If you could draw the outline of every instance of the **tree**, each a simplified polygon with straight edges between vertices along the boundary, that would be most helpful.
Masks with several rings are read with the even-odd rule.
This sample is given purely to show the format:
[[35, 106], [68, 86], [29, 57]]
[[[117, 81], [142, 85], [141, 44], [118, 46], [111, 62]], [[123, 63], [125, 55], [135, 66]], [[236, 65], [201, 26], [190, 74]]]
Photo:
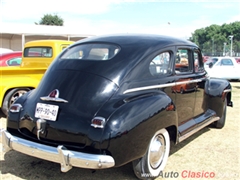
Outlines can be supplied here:
[[230, 45], [231, 43], [229, 37], [231, 35], [233, 35], [233, 51], [239, 53], [240, 55], [240, 35], [239, 31], [240, 27], [240, 21], [238, 21], [228, 24], [223, 24], [222, 26], [216, 25], [211, 25], [207, 27], [195, 30], [193, 34], [192, 32], [192, 37], [189, 38], [189, 40], [197, 44], [202, 50], [204, 54], [209, 55], [222, 55], [224, 50], [226, 51], [226, 52], [230, 50]]
[[[60, 16], [57, 15], [45, 14], [41, 19], [39, 22], [40, 25], [48, 25], [59, 26], [63, 26], [64, 21], [63, 20]], [[39, 23], [34, 23], [37, 24]]]

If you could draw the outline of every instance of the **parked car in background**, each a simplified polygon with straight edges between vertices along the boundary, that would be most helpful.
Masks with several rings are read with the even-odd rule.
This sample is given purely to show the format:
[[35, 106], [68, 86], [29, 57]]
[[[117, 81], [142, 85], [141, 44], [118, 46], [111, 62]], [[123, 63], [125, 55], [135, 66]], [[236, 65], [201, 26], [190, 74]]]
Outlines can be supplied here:
[[[211, 124], [217, 128], [223, 128], [225, 123], [227, 106], [232, 106], [231, 97], [231, 85], [226, 79], [220, 79], [208, 78], [203, 65], [202, 53], [198, 46], [189, 41], [165, 36], [153, 35], [116, 35], [87, 38], [77, 42], [67, 48], [55, 59], [46, 72], [37, 88], [21, 96], [11, 105], [7, 119], [7, 129], [2, 131], [4, 151], [15, 150], [39, 158], [61, 164], [61, 172], [67, 172], [73, 167], [92, 169], [102, 169], [121, 166], [131, 162], [136, 176], [141, 179], [157, 178], [166, 165], [170, 149], [170, 140], [177, 144], [201, 129]], [[192, 84], [193, 90], [183, 94], [173, 92], [172, 88], [181, 84]], [[178, 59], [184, 55], [184, 62]]]
[[0, 48], [0, 54], [4, 53], [13, 52], [13, 50], [6, 48]]
[[240, 57], [237, 57], [235, 58], [237, 63], [240, 64]]
[[209, 63], [209, 68], [206, 68], [207, 71], [210, 77], [218, 78], [222, 78], [230, 80], [239, 80], [240, 78], [240, 65], [236, 62], [235, 58], [231, 57], [219, 57], [217, 62], [213, 64]]
[[15, 52], [11, 52], [0, 54], [0, 66], [19, 66], [21, 64], [22, 56], [22, 52], [20, 51], [13, 51]]
[[203, 56], [203, 61], [204, 63], [211, 57], [208, 56]]
[[204, 66], [205, 68], [209, 68], [209, 66], [211, 66], [215, 64], [219, 59], [219, 57], [210, 57], [212, 58], [208, 58], [208, 60], [204, 62]]
[[11, 105], [16, 99], [32, 89], [36, 88], [41, 79], [48, 67], [52, 62], [59, 54], [61, 52], [68, 46], [73, 43], [73, 41], [59, 40], [38, 40], [34, 41], [30, 41], [25, 43], [23, 52], [22, 59], [20, 66], [10, 67], [0, 67], [0, 77], [1, 81], [0, 86], [0, 106], [3, 113], [7, 116], [8, 110]]

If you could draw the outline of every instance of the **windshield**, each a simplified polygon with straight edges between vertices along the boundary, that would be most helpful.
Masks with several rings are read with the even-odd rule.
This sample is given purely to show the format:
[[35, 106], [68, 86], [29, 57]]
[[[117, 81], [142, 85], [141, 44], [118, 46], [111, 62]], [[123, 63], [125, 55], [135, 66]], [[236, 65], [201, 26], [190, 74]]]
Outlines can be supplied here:
[[218, 58], [212, 58], [208, 60], [204, 63], [207, 65], [211, 64], [209, 63], [215, 64], [218, 60]]
[[65, 53], [59, 58], [62, 59], [81, 60], [108, 60], [112, 58], [118, 53], [120, 49], [118, 46], [111, 44], [104, 44], [96, 43], [92, 43], [90, 44], [83, 44], [75, 46], [72, 47], [65, 51]]

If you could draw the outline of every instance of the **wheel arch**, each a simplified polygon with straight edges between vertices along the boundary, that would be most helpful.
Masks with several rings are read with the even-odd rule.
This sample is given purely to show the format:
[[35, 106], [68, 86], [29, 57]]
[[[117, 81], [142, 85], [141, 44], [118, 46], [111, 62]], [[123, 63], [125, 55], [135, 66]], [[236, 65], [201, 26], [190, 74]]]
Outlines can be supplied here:
[[165, 128], [168, 132], [170, 137], [170, 141], [171, 141], [175, 144], [177, 144], [178, 140], [177, 126], [176, 125], [172, 125], [170, 126]]
[[4, 93], [0, 103], [2, 108], [3, 101], [7, 94], [14, 89], [27, 89], [31, 90], [36, 89], [32, 86], [27, 87], [29, 86], [19, 86], [17, 87], [12, 87], [6, 90], [5, 93]]
[[[227, 97], [227, 104], [228, 106], [232, 106], [231, 97], [232, 99], [231, 90], [232, 90], [230, 82], [224, 79], [223, 79], [212, 78], [208, 79], [207, 85], [205, 88], [206, 95], [209, 97], [205, 99], [208, 99], [205, 103], [208, 109], [211, 109], [215, 111], [217, 115], [217, 116], [221, 117], [223, 113], [223, 108], [225, 97]], [[218, 104], [221, 106], [216, 106], [216, 104]]]

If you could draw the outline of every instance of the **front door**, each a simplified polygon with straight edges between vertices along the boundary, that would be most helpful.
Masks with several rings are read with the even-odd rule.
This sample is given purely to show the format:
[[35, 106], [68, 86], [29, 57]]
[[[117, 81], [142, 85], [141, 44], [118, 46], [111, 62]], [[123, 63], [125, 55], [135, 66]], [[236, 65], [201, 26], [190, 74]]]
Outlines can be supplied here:
[[182, 135], [190, 131], [194, 128], [196, 124], [194, 120], [193, 119], [194, 114], [195, 98], [195, 90], [197, 85], [195, 79], [192, 50], [188, 47], [177, 47], [177, 51], [175, 63], [175, 81], [176, 85], [172, 87], [172, 91], [176, 94], [176, 102], [175, 102], [178, 118], [178, 125], [179, 133]]

